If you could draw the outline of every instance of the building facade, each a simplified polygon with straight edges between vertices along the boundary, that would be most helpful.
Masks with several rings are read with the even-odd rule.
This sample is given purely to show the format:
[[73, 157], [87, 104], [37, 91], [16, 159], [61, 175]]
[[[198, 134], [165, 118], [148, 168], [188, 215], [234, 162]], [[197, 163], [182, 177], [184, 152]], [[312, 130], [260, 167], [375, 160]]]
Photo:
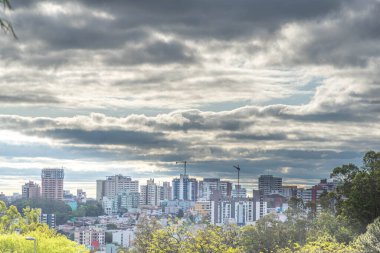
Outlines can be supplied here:
[[230, 197], [231, 195], [232, 187], [232, 183], [227, 181], [222, 181], [218, 178], [204, 178], [203, 180], [199, 182], [198, 193], [198, 199], [205, 200], [210, 200], [211, 196], [211, 194], [215, 191], [220, 191], [222, 196], [225, 197]]
[[172, 187], [170, 183], [171, 182], [163, 182], [163, 186], [161, 188], [161, 200], [172, 200]]
[[140, 188], [140, 204], [143, 205], [154, 206], [158, 206], [160, 205], [161, 193], [160, 194], [161, 189], [158, 185], [154, 183], [154, 179], [149, 179], [151, 180], [147, 180], [147, 185], [142, 185]]
[[110, 199], [115, 197], [118, 193], [122, 191], [127, 190], [130, 192], [139, 192], [139, 183], [137, 180], [133, 180], [129, 177], [121, 175], [116, 175], [114, 176], [110, 176], [106, 177], [106, 180], [98, 180], [96, 181], [97, 185], [97, 191], [96, 195], [97, 201], [101, 201], [103, 197], [106, 197]]
[[261, 194], [266, 195], [273, 193], [281, 193], [282, 189], [282, 178], [278, 177], [273, 177], [273, 175], [261, 175], [258, 180], [259, 190]]
[[32, 181], [28, 181], [30, 182], [24, 184], [22, 187], [22, 198], [27, 199], [39, 198], [41, 190], [39, 185]]
[[256, 214], [260, 211], [256, 209], [258, 208], [257, 203], [250, 199], [246, 199], [238, 201], [237, 199], [216, 199], [211, 202], [211, 224], [218, 225], [232, 224], [236, 224], [239, 226], [243, 226], [249, 224], [253, 224], [257, 220], [261, 218]]
[[196, 179], [195, 178], [191, 178], [187, 175], [182, 174], [181, 173], [180, 178], [177, 178], [173, 179], [172, 184], [172, 199], [175, 200], [184, 200], [195, 201], [197, 200], [198, 192], [198, 184]]
[[103, 228], [97, 227], [83, 227], [76, 229], [74, 232], [74, 241], [78, 243], [79, 244], [87, 246], [85, 247], [90, 247], [101, 248], [105, 246], [105, 231]]
[[64, 173], [64, 169], [48, 168], [47, 169], [43, 169], [41, 175], [41, 186], [42, 184], [41, 196], [42, 198], [56, 200], [63, 200], [63, 195]]
[[135, 238], [135, 231], [132, 229], [128, 229], [124, 230], [120, 230], [112, 231], [112, 242], [117, 244], [125, 248], [128, 248], [132, 246], [134, 238]]

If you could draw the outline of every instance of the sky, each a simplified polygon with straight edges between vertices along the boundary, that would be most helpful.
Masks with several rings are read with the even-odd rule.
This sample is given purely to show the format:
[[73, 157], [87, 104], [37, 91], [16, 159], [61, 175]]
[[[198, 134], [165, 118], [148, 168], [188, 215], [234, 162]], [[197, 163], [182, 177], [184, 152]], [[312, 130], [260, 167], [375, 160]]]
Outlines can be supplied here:
[[160, 183], [182, 173], [182, 166], [175, 161], [188, 161], [188, 173], [196, 178], [217, 177], [236, 182], [236, 171], [232, 165], [240, 164], [242, 184], [250, 190], [256, 187], [259, 174], [271, 174], [284, 178], [284, 184], [310, 185], [328, 177], [334, 167], [349, 163], [360, 165], [363, 154], [369, 150], [380, 151], [380, 18], [380, 0], [368, 0], [301, 0], [178, 0], [60, 1], [12, 0], [13, 10], [0, 10], [0, 16], [12, 22], [19, 40], [0, 32], [0, 193], [21, 192], [21, 185], [29, 180], [39, 181], [41, 168], [65, 167], [65, 189], [83, 188], [91, 197], [95, 196], [95, 180], [118, 173], [142, 180], [153, 177]]

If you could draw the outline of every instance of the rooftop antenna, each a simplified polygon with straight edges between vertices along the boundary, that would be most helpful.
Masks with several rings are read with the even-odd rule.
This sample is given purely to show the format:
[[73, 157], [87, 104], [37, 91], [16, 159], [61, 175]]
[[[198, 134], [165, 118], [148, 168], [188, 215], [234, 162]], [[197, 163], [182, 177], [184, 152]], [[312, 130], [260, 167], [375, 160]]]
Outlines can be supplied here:
[[177, 161], [176, 164], [184, 164], [184, 175], [186, 175], [187, 165], [187, 161]]
[[234, 168], [237, 169], [238, 175], [238, 187], [237, 185], [238, 190], [237, 188], [238, 202], [240, 199], [240, 168], [239, 163], [237, 166], [233, 165]]

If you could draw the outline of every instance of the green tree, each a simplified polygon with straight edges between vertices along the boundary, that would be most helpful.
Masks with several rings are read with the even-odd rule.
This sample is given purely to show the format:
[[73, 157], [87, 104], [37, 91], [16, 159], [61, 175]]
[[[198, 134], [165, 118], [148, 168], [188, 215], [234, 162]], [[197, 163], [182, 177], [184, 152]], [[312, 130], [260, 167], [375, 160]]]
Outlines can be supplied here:
[[177, 214], [178, 219], [179, 218], [183, 218], [184, 216], [184, 211], [181, 209], [180, 208]]
[[317, 218], [312, 221], [310, 227], [307, 231], [307, 237], [308, 241], [316, 241], [322, 237], [331, 237], [335, 241], [339, 243], [343, 243], [348, 244], [356, 238], [358, 234], [356, 230], [352, 225], [350, 221], [347, 217], [341, 216], [342, 215], [336, 216], [329, 212], [323, 212], [317, 216]]
[[149, 219], [145, 217], [140, 217], [137, 224], [136, 229], [134, 244], [135, 251], [138, 252], [145, 253], [149, 252], [149, 250], [153, 236], [154, 232], [162, 228], [162, 225], [155, 219]]
[[0, 234], [0, 252], [9, 253], [7, 252], [27, 253], [34, 252], [34, 243], [25, 239], [27, 237], [32, 237], [36, 239], [37, 243], [37, 252], [62, 253], [68, 253], [89, 252], [84, 246], [79, 245], [75, 242], [71, 241], [64, 236], [57, 234], [51, 230], [50, 230], [45, 226], [40, 227], [36, 230], [25, 234], [19, 234], [15, 233], [9, 234]]
[[256, 222], [256, 224], [243, 227], [240, 237], [240, 243], [243, 248], [244, 252], [266, 252], [264, 253], [275, 252], [276, 247], [284, 247], [288, 246], [295, 236], [294, 234], [290, 233], [291, 232], [285, 224], [279, 220], [277, 218], [274, 214], [270, 214], [265, 216]]
[[358, 243], [362, 245], [363, 245], [363, 251], [367, 253], [378, 252], [380, 252], [380, 218], [379, 216], [372, 224], [368, 225], [366, 233], [358, 237]]
[[308, 219], [308, 215], [303, 206], [298, 206], [298, 208], [289, 208], [286, 212], [287, 219], [286, 220], [281, 228], [286, 229], [285, 233], [288, 235], [287, 239], [289, 243], [293, 243], [297, 242], [303, 244], [306, 242], [307, 236], [307, 232], [310, 226], [311, 221], [312, 220]]
[[40, 208], [43, 214], [44, 213], [54, 213], [56, 216], [56, 224], [59, 225], [66, 223], [69, 218], [73, 216], [72, 213], [71, 207], [62, 201], [54, 200], [50, 200], [41, 198], [38, 198], [34, 199], [20, 199], [13, 202], [11, 204], [16, 206], [19, 212], [23, 212], [23, 208], [29, 207], [34, 209], [36, 208]]
[[280, 248], [276, 249], [276, 253], [333, 253], [331, 252], [338, 253], [357, 253], [362, 252], [362, 248], [358, 244], [347, 245], [343, 243], [336, 242], [333, 238], [326, 236], [325, 237], [321, 237], [314, 241], [309, 242], [302, 246], [296, 243], [292, 247]]
[[199, 229], [194, 236], [190, 236], [186, 243], [185, 248], [188, 250], [185, 252], [217, 253], [226, 253], [224, 252], [233, 253], [238, 253], [243, 252], [243, 250], [238, 243], [239, 229], [232, 226], [224, 228], [216, 226], [212, 226], [208, 225], [205, 229]]
[[332, 177], [340, 180], [340, 183], [337, 189], [337, 193], [336, 197], [337, 201], [337, 209], [338, 213], [351, 219], [353, 223], [357, 224], [361, 227], [362, 231], [365, 231], [365, 227], [369, 224], [373, 222], [376, 218], [380, 216], [380, 154], [373, 151], [368, 151], [363, 158], [363, 167], [359, 168], [353, 164], [345, 165], [338, 167], [333, 170]]
[[36, 239], [37, 243], [37, 252], [61, 253], [88, 252], [83, 246], [79, 246], [76, 242], [71, 241], [64, 236], [58, 234], [53, 230], [49, 229], [46, 225], [39, 223], [39, 218], [40, 214], [39, 210], [27, 208], [23, 210], [24, 216], [19, 212], [15, 206], [11, 206], [7, 208], [4, 202], [0, 201], [0, 252], [8, 253], [13, 252], [22, 253], [33, 252], [34, 243], [25, 239], [27, 237], [32, 237]]

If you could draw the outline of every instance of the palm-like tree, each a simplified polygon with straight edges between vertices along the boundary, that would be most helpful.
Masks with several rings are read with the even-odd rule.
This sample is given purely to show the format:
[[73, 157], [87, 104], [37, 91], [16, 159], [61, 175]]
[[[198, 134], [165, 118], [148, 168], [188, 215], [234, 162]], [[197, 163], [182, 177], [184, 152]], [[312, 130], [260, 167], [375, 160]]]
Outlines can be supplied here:
[[[18, 38], [17, 37], [11, 23], [2, 17], [0, 15], [0, 28], [6, 33], [10, 33], [14, 38]], [[4, 10], [9, 9], [9, 10], [12, 9], [11, 4], [10, 6], [9, 0], [0, 0], [0, 4], [3, 5]]]

